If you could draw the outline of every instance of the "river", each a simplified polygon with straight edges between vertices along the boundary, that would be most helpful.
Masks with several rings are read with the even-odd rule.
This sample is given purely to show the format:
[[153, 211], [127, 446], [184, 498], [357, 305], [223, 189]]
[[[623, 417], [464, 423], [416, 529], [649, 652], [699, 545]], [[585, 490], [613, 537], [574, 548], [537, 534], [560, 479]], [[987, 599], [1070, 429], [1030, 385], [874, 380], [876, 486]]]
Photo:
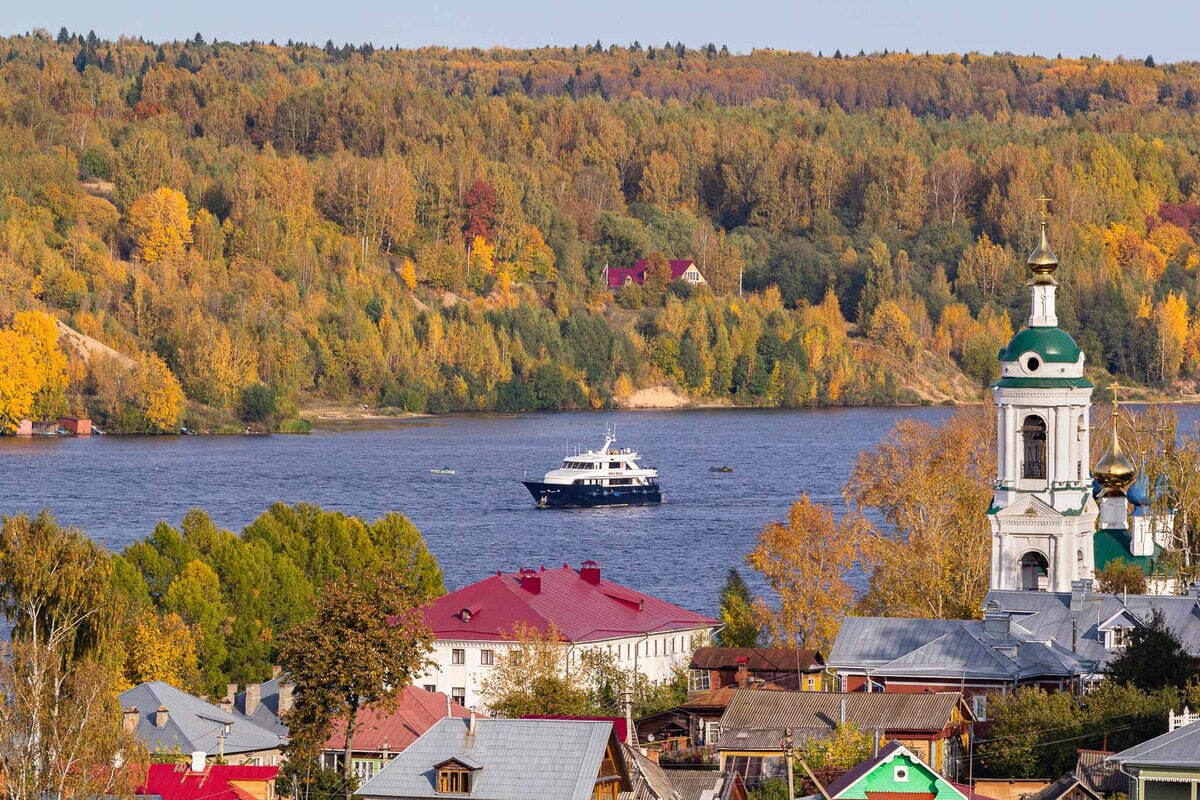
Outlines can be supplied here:
[[[275, 501], [312, 503], [372, 519], [393, 509], [407, 515], [421, 530], [443, 569], [448, 588], [456, 588], [500, 570], [598, 560], [606, 577], [693, 609], [711, 612], [728, 568], [740, 566], [763, 524], [785, 517], [789, 504], [803, 492], [843, 510], [840, 492], [857, 453], [878, 443], [898, 419], [909, 417], [935, 423], [953, 413], [947, 407], [790, 410], [633, 411], [439, 417], [415, 419], [386, 430], [314, 433], [307, 436], [120, 437], [0, 439], [0, 514], [50, 509], [61, 523], [76, 525], [113, 551], [147, 535], [160, 519], [176, 526], [191, 507], [205, 509], [219, 526], [238, 531]], [[592, 510], [537, 510], [520, 481], [525, 470], [538, 477], [576, 447], [598, 448], [606, 425], [615, 425], [619, 445], [641, 451], [644, 463], [658, 467], [667, 500], [662, 506]], [[1200, 407], [1179, 406], [1180, 431], [1191, 431]], [[458, 470], [455, 476], [433, 476], [428, 470], [446, 465]], [[733, 473], [711, 473], [716, 464], [734, 467]]]

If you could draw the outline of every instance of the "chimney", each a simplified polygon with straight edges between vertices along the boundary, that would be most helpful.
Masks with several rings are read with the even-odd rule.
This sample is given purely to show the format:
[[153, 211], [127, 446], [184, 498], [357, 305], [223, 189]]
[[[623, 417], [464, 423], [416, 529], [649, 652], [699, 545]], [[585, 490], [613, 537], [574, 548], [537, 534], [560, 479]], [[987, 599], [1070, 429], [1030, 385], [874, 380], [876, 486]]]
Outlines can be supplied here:
[[1071, 582], [1071, 594], [1069, 611], [1072, 616], [1076, 616], [1082, 613], [1084, 608], [1084, 604], [1088, 598], [1092, 587], [1092, 579], [1079, 579]]
[[290, 683], [280, 683], [278, 697], [277, 713], [281, 716], [292, 709], [293, 701], [293, 696], [294, 686]]
[[250, 683], [246, 685], [243, 706], [243, 714], [248, 717], [253, 715], [259, 706], [261, 701], [261, 693], [262, 689], [261, 684], [255, 683]]
[[469, 718], [468, 731], [468, 735], [473, 736], [476, 732], [477, 717], [475, 712], [472, 710]]
[[541, 577], [539, 573], [532, 569], [523, 569], [519, 574], [519, 582], [522, 589], [533, 594], [540, 594], [541, 584]]
[[161, 704], [155, 712], [154, 723], [155, 727], [159, 728], [163, 728], [167, 725], [169, 718], [169, 712], [166, 706], [161, 706]]
[[737, 667], [736, 678], [737, 687], [745, 688], [749, 685], [749, 681], [748, 658], [744, 656], [739, 656], [736, 660]]
[[589, 559], [583, 562], [580, 569], [580, 577], [586, 582], [593, 585], [599, 585], [601, 576], [601, 569], [598, 562]]
[[238, 691], [238, 683], [227, 683], [227, 689], [225, 697], [230, 698], [236, 698]]
[[983, 629], [984, 633], [997, 638], [1008, 638], [1010, 635], [1011, 623], [1011, 617], [1009, 613], [1005, 612], [990, 612], [985, 612], [983, 623]]
[[123, 730], [128, 733], [133, 733], [136, 729], [139, 719], [139, 712], [138, 707], [135, 706], [123, 709]]
[[445, 694], [446, 704], [446, 717], [453, 717], [453, 702], [451, 697], [448, 693], [446, 696]]
[[206, 752], [200, 750], [191, 752], [190, 765], [190, 770], [194, 773], [200, 773], [204, 772], [206, 764]]
[[227, 713], [232, 713], [234, 706], [234, 699], [227, 696], [220, 701], [219, 706], [221, 710]]

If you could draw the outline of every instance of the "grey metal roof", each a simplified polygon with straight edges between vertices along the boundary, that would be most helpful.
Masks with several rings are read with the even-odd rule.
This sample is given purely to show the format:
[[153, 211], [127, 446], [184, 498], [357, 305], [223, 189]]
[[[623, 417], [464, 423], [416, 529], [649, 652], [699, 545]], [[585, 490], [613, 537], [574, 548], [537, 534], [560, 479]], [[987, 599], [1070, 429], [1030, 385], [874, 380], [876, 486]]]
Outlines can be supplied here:
[[1102, 800], [1099, 795], [1073, 773], [1068, 773], [1038, 792], [1028, 796], [1023, 800], [1060, 800], [1073, 792], [1077, 788], [1092, 800]]
[[620, 796], [621, 800], [681, 800], [666, 772], [658, 763], [652, 761], [638, 750], [628, 745], [622, 745], [626, 763], [630, 768], [633, 789], [629, 792], [622, 792]]
[[[141, 684], [121, 693], [120, 700], [123, 709], [136, 707], [139, 713], [135, 734], [153, 752], [177, 751], [184, 754], [202, 750], [211, 755], [223, 750], [227, 754], [273, 750], [282, 746], [279, 734], [258, 725], [238, 712], [231, 713], [163, 682], [156, 681]], [[168, 708], [167, 724], [160, 728], [155, 725], [156, 712], [160, 706]], [[222, 744], [220, 740], [222, 731], [227, 724], [231, 727]]]
[[1192, 723], [1139, 744], [1108, 758], [1108, 762], [1116, 762], [1125, 768], [1164, 767], [1200, 770], [1200, 723]]
[[939, 620], [879, 617], [845, 617], [827, 662], [834, 668], [868, 670], [874, 675], [900, 677], [912, 676], [999, 681], [1013, 681], [1034, 677], [1068, 677], [1085, 667], [1076, 656], [1055, 643], [1039, 640], [1017, 623], [999, 634], [979, 620]]
[[[445, 797], [436, 792], [434, 766], [450, 758], [469, 758], [482, 765], [475, 773], [470, 795], [475, 800], [525, 800], [532, 797], [548, 800], [587, 800], [591, 798], [606, 748], [614, 741], [611, 722], [602, 721], [507, 719], [475, 719], [475, 734], [469, 734], [470, 719], [444, 717], [355, 792], [360, 796], [370, 798], [426, 798]], [[618, 759], [622, 759], [619, 746], [613, 746]]]
[[781, 749], [782, 733], [789, 728], [797, 740], [827, 737], [843, 719], [865, 731], [940, 733], [950, 725], [955, 709], [962, 701], [958, 692], [889, 693], [804, 692], [740, 689], [735, 693], [720, 722], [721, 732], [717, 747], [722, 750], [759, 749]]
[[727, 785], [730, 780], [728, 775], [714, 770], [681, 769], [671, 769], [667, 774], [679, 795], [680, 800], [715, 800], [722, 797]]
[[1072, 650], [1094, 671], [1099, 672], [1115, 652], [1105, 649], [1103, 632], [1098, 627], [1123, 612], [1143, 621], [1148, 620], [1155, 609], [1161, 610], [1166, 624], [1180, 639], [1186, 651], [1192, 656], [1200, 657], [1200, 609], [1194, 596], [1119, 595], [1090, 592], [1076, 596], [1073, 610], [1071, 593], [1059, 593], [1012, 591], [990, 591], [985, 600], [985, 608], [1016, 612], [1015, 624], [1028, 633], [1028, 638], [1053, 641], [1067, 652]]

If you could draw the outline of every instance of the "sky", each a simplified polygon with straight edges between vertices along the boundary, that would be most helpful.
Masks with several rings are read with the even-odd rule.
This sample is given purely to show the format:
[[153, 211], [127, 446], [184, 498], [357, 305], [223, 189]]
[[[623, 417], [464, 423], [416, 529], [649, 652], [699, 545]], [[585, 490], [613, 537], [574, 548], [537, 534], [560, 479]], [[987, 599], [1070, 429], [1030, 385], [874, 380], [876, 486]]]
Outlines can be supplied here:
[[197, 32], [224, 40], [372, 42], [375, 46], [529, 46], [602, 42], [608, 44], [683, 42], [693, 47], [712, 42], [738, 52], [769, 48], [826, 53], [911, 49], [915, 52], [1009, 51], [1022, 54], [1154, 57], [1157, 62], [1200, 60], [1200, 0], [989, 0], [793, 0], [689, 0], [590, 0], [567, 2], [544, 0], [460, 0], [456, 2], [397, 0], [209, 0], [169, 3], [129, 0], [0, 0], [0, 32], [13, 35], [41, 27], [56, 33], [60, 26], [83, 33], [92, 28], [105, 39], [127, 33], [158, 41], [190, 37]]

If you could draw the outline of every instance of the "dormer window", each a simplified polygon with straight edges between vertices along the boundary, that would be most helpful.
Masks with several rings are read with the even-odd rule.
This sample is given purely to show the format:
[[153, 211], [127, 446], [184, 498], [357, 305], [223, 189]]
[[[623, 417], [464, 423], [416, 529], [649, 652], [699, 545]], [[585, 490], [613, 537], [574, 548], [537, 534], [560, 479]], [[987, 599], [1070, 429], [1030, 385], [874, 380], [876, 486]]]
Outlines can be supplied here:
[[465, 758], [451, 758], [435, 766], [436, 780], [436, 790], [439, 794], [454, 795], [467, 795], [471, 792], [479, 766]]
[[460, 617], [463, 622], [469, 622], [472, 615], [470, 609], [464, 608], [460, 613]]
[[1122, 650], [1129, 644], [1129, 635], [1132, 628], [1126, 627], [1114, 627], [1108, 632], [1109, 640], [1109, 649]]

